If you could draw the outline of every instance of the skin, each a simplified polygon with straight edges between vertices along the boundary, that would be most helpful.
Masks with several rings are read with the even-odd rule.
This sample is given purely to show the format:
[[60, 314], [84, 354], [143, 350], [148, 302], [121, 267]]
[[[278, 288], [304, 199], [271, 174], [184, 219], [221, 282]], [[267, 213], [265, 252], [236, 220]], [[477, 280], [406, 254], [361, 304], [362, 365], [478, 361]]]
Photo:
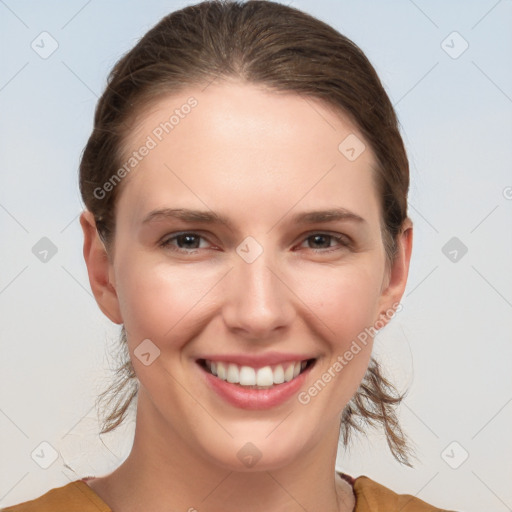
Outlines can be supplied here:
[[[379, 200], [373, 181], [375, 158], [369, 147], [354, 161], [349, 161], [337, 147], [351, 133], [364, 140], [355, 126], [320, 101], [275, 92], [233, 80], [164, 97], [139, 116], [127, 140], [128, 148], [138, 149], [157, 126], [193, 95], [199, 103], [122, 181], [116, 209], [116, 229], [113, 250], [108, 254], [96, 233], [93, 215], [85, 210], [80, 219], [84, 234], [84, 251], [91, 287], [101, 311], [115, 323], [125, 325], [132, 362], [140, 384], [133, 450], [123, 464], [110, 474], [87, 482], [115, 512], [187, 510], [194, 506], [198, 511], [353, 511], [355, 502], [351, 487], [334, 473], [341, 415], [363, 378], [371, 356], [372, 340], [305, 406], [294, 397], [268, 410], [247, 411], [228, 404], [207, 387], [195, 359], [205, 353], [263, 353], [274, 351], [312, 355], [318, 359], [301, 390], [307, 390], [343, 354], [361, 331], [388, 317], [381, 314], [399, 303], [406, 285], [412, 246], [412, 222], [406, 220], [395, 263], [387, 268], [380, 228]], [[142, 219], [152, 210], [163, 207], [200, 209], [225, 215], [234, 225], [190, 223], [169, 219], [142, 226]], [[365, 219], [363, 223], [340, 221], [301, 225], [290, 221], [295, 213], [344, 207]], [[256, 239], [264, 251], [253, 263], [247, 263], [235, 250], [248, 235]], [[147, 338], [159, 348], [161, 354], [147, 367], [134, 354], [135, 348]], [[252, 468], [244, 467], [236, 454], [247, 442], [252, 442], [263, 456]], [[203, 237], [184, 242], [174, 239], [167, 248], [159, 246], [160, 241], [185, 230]], [[331, 238], [311, 238], [315, 235], [343, 234], [351, 239], [348, 247]]]

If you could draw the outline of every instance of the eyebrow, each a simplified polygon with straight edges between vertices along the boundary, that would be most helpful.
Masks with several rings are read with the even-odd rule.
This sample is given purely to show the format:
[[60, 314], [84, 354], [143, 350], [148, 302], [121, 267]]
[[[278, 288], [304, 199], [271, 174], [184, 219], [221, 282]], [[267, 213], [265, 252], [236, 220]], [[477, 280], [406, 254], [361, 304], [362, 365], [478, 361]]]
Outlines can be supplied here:
[[[157, 221], [172, 219], [177, 219], [188, 223], [225, 224], [229, 229], [233, 229], [233, 224], [228, 218], [215, 212], [182, 208], [161, 208], [150, 212], [143, 220], [141, 224], [148, 224]], [[324, 210], [315, 210], [298, 213], [291, 217], [291, 222], [298, 224], [311, 224], [327, 222], [346, 221], [355, 222], [359, 224], [368, 223], [364, 218], [344, 208], [335, 208]]]

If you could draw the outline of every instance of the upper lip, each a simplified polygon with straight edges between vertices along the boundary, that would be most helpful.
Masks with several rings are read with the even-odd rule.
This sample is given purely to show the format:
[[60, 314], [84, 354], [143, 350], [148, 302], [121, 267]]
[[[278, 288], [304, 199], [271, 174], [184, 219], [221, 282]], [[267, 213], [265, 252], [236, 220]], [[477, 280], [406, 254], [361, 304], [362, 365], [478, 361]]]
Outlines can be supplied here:
[[242, 366], [249, 366], [255, 368], [257, 368], [285, 363], [309, 360], [315, 358], [314, 356], [305, 354], [270, 352], [271, 353], [259, 354], [215, 354], [207, 355], [197, 358], [197, 360], [206, 360], [218, 362], [223, 362], [235, 364]]

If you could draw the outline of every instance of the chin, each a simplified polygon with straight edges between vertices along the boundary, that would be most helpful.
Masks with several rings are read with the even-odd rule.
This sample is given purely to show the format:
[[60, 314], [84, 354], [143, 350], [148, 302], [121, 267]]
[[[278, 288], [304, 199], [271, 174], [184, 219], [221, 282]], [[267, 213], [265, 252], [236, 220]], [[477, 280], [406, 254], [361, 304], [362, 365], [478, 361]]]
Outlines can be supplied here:
[[[227, 470], [235, 472], [250, 472], [273, 471], [286, 467], [294, 463], [305, 448], [304, 434], [298, 437], [291, 435], [282, 424], [283, 430], [278, 435], [276, 431], [269, 435], [269, 429], [265, 429], [265, 432], [256, 436], [252, 428], [251, 435], [240, 435], [233, 438], [226, 436], [225, 440], [213, 439], [209, 443], [199, 442], [202, 454], [207, 456], [211, 462]], [[280, 429], [279, 425], [276, 430]]]

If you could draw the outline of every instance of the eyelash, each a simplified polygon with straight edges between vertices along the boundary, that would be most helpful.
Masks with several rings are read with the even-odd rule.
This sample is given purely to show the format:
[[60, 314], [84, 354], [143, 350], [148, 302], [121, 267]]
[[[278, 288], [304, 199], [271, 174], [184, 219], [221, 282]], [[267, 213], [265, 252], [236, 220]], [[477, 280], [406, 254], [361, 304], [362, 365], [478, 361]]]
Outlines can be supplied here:
[[[205, 240], [207, 239], [196, 232], [181, 232], [173, 235], [160, 241], [158, 245], [166, 249], [186, 254], [194, 254], [201, 249], [200, 248], [196, 248], [189, 250], [172, 246], [171, 242], [182, 236], [191, 235]], [[315, 232], [305, 237], [304, 240], [305, 241], [316, 236], [320, 236], [327, 237], [338, 242], [343, 247], [348, 248], [352, 246], [352, 245], [345, 235], [337, 235], [321, 232]], [[333, 248], [327, 248], [323, 249], [310, 249], [316, 253], [329, 253], [339, 249]]]

